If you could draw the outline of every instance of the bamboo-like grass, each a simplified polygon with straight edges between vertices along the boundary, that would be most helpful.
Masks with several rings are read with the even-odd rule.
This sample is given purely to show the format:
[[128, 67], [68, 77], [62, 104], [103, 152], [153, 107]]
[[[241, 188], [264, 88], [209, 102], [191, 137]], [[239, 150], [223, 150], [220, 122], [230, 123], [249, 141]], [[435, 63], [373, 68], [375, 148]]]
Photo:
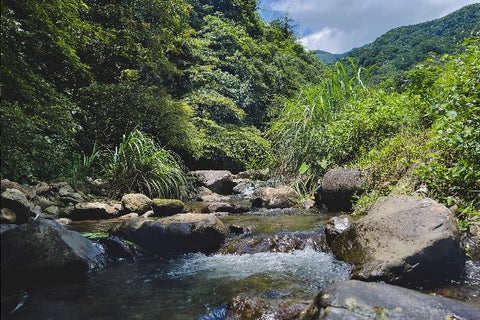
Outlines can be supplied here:
[[[276, 160], [273, 164], [273, 168], [276, 173], [286, 177], [293, 177], [299, 174], [298, 170], [304, 163], [314, 170], [320, 166], [319, 161], [327, 156], [322, 149], [322, 133], [328, 124], [335, 120], [337, 115], [351, 100], [360, 98], [366, 94], [368, 90], [361, 79], [363, 68], [357, 68], [351, 59], [348, 68], [340, 62], [336, 63], [323, 81], [318, 84], [301, 91], [298, 96], [292, 99], [284, 99], [284, 105], [278, 117], [272, 121], [271, 125], [266, 134], [267, 138], [272, 142], [272, 149], [277, 154], [272, 158]], [[310, 176], [308, 180], [312, 181]]]

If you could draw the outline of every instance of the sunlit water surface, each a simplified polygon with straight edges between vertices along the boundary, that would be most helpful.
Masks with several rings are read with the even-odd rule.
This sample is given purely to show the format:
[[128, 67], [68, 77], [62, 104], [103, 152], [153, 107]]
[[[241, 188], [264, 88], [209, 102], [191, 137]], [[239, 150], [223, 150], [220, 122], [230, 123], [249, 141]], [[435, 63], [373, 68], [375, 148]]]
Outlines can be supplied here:
[[283, 298], [288, 299], [312, 299], [319, 290], [336, 280], [349, 279], [350, 266], [334, 259], [330, 254], [318, 252], [308, 248], [304, 250], [287, 253], [260, 253], [252, 255], [220, 255], [206, 256], [202, 254], [190, 254], [177, 259], [161, 262], [148, 262], [117, 265], [91, 276], [88, 281], [69, 284], [46, 286], [36, 289], [25, 289], [28, 296], [23, 307], [12, 315], [11, 319], [196, 319], [213, 308], [223, 304], [231, 297], [238, 293], [260, 296], [269, 299]]

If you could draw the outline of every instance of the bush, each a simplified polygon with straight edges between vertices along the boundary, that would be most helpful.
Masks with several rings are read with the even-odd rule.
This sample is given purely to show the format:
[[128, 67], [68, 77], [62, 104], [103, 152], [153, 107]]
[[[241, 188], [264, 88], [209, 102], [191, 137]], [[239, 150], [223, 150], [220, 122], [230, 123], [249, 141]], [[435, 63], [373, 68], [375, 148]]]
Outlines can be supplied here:
[[351, 70], [347, 70], [343, 64], [337, 63], [326, 78], [318, 85], [304, 89], [296, 98], [285, 100], [283, 109], [280, 114], [272, 123], [266, 134], [272, 145], [274, 164], [274, 171], [287, 177], [296, 175], [300, 167], [304, 164], [319, 172], [324, 165], [320, 160], [325, 157], [325, 151], [321, 145], [325, 136], [325, 131], [329, 124], [336, 120], [341, 111], [354, 99], [362, 97], [368, 92], [360, 77], [362, 69], [357, 69], [352, 61]]
[[95, 143], [113, 148], [122, 140], [122, 136], [137, 128], [157, 138], [162, 144], [172, 148], [180, 148], [189, 149], [193, 127], [190, 122], [191, 110], [185, 103], [174, 100], [162, 90], [157, 87], [147, 87], [132, 81], [126, 81], [116, 84], [102, 84], [96, 83], [81, 89], [76, 96], [76, 101], [82, 110], [77, 116], [82, 129], [78, 136], [84, 150], [90, 150]]
[[237, 106], [233, 100], [225, 97], [215, 92], [205, 93], [196, 92], [186, 98], [185, 100], [194, 110], [199, 117], [212, 120], [218, 123], [222, 123], [239, 124], [245, 118], [245, 112]]
[[163, 198], [184, 198], [188, 190], [188, 182], [184, 168], [179, 159], [173, 152], [163, 149], [149, 136], [137, 130], [133, 130], [128, 136], [124, 136], [123, 140], [111, 155], [111, 162], [106, 165], [106, 179], [109, 185], [111, 196], [119, 197], [126, 193], [135, 192], [139, 192], [147, 195], [152, 198], [156, 197]]
[[474, 207], [480, 208], [479, 188], [480, 182], [480, 114], [480, 38], [476, 38], [467, 46], [464, 54], [453, 56], [445, 56], [440, 59], [440, 63], [432, 64], [428, 67], [437, 70], [437, 77], [426, 94], [430, 94], [431, 106], [429, 111], [433, 120], [430, 140], [428, 145], [432, 152], [429, 155], [429, 160], [419, 169], [419, 174], [427, 183], [436, 197], [446, 199], [450, 197], [458, 197], [464, 204], [473, 201]]
[[197, 142], [197, 151], [194, 156], [195, 160], [193, 166], [203, 169], [223, 169], [237, 172], [248, 169], [255, 169], [267, 167], [270, 160], [270, 145], [268, 141], [261, 137], [261, 132], [254, 127], [221, 126], [212, 121], [199, 118], [197, 118], [196, 123], [201, 133]]

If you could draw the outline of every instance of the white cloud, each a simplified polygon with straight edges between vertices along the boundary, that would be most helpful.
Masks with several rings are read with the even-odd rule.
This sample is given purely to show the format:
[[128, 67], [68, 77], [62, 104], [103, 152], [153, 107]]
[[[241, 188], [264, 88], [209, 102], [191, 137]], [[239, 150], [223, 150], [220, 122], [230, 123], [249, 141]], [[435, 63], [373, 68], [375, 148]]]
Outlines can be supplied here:
[[328, 43], [330, 48], [330, 52], [338, 52], [342, 51], [344, 47], [344, 43], [342, 43], [343, 36], [344, 36], [342, 31], [336, 29], [332, 29], [325, 26], [324, 28], [317, 32], [311, 33], [299, 39], [299, 42], [303, 44], [306, 48], [317, 48], [322, 47], [323, 44]]
[[280, 16], [286, 12], [298, 25], [302, 43], [309, 49], [320, 49], [335, 53], [343, 52], [370, 42], [387, 31], [395, 27], [423, 22], [441, 17], [468, 4], [480, 2], [479, 0], [282, 0], [278, 1], [270, 0], [263, 0], [261, 5], [268, 10], [275, 12]]

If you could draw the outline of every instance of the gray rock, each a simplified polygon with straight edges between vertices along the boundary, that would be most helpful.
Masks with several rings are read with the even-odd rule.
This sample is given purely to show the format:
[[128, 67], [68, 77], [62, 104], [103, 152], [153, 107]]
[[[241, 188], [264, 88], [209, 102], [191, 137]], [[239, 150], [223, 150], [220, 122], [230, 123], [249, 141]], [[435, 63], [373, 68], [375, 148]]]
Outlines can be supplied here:
[[347, 229], [351, 224], [353, 220], [349, 215], [342, 215], [331, 218], [325, 225], [325, 232], [326, 240], [328, 245], [331, 245], [333, 241], [336, 237]]
[[121, 260], [134, 261], [141, 257], [139, 253], [134, 246], [128, 243], [124, 240], [118, 237], [114, 236], [110, 236], [108, 237], [99, 239], [99, 243], [105, 248], [107, 256], [111, 260], [116, 261]]
[[147, 218], [155, 216], [154, 215], [154, 211], [152, 210], [150, 210], [148, 211], [142, 215], [140, 216], [143, 218]]
[[170, 216], [179, 213], [184, 212], [185, 208], [185, 207], [184, 203], [180, 200], [174, 199], [161, 199], [157, 198], [152, 200], [152, 208], [154, 212], [154, 216], [161, 217], [166, 216]]
[[474, 222], [468, 226], [466, 232], [463, 236], [463, 245], [471, 258], [471, 259], [476, 261], [480, 260], [480, 222]]
[[269, 187], [260, 188], [255, 191], [251, 197], [252, 207], [280, 208], [288, 208], [293, 206], [298, 203], [298, 196], [294, 189], [287, 186], [280, 186], [275, 188]]
[[140, 215], [152, 209], [152, 200], [146, 196], [137, 192], [136, 194], [127, 194], [123, 196], [121, 201], [122, 205], [122, 209], [125, 213], [134, 212], [138, 213]]
[[1, 192], [6, 191], [6, 189], [16, 189], [20, 191], [25, 195], [28, 200], [32, 199], [35, 195], [35, 188], [34, 188], [11, 181], [7, 179], [2, 179], [0, 183], [1, 185], [0, 190], [1, 188]]
[[233, 188], [235, 184], [233, 180], [233, 175], [230, 171], [224, 170], [199, 170], [190, 172], [190, 174], [196, 178], [201, 185], [206, 187], [215, 193], [226, 195], [232, 194]]
[[[254, 235], [239, 237], [233, 237], [229, 239], [225, 245], [218, 251], [223, 254], [233, 254], [237, 255], [248, 254], [253, 254], [265, 252], [291, 252], [297, 250], [302, 250], [308, 247], [313, 249], [316, 251], [324, 251], [325, 243], [324, 234], [316, 231], [306, 231], [302, 232], [281, 232], [274, 235]], [[245, 229], [236, 229], [239, 230], [245, 231]]]
[[114, 218], [118, 216], [120, 211], [118, 205], [112, 205], [107, 203], [93, 202], [86, 202], [75, 205], [74, 209], [70, 212], [68, 217], [73, 220], [86, 220], [107, 219]]
[[355, 194], [359, 195], [364, 192], [367, 181], [367, 176], [363, 171], [356, 169], [334, 169], [327, 172], [322, 179], [320, 194], [320, 200], [321, 204], [325, 204], [330, 211], [347, 211], [352, 209], [352, 196]]
[[11, 210], [7, 208], [1, 208], [0, 217], [0, 223], [5, 224], [14, 224], [16, 221], [16, 213]]
[[208, 212], [212, 213], [217, 212], [240, 213], [248, 212], [251, 208], [249, 206], [240, 204], [234, 203], [216, 202], [209, 205], [208, 206]]
[[354, 264], [353, 277], [358, 279], [381, 280], [392, 283], [412, 283], [419, 284], [425, 281], [441, 281], [447, 278], [456, 278], [460, 276], [465, 266], [465, 255], [459, 243], [457, 224], [451, 212], [447, 208], [428, 198], [422, 199], [405, 196], [396, 196], [377, 203], [371, 206], [367, 215], [354, 222], [352, 226], [336, 237], [332, 244], [332, 250], [336, 257], [347, 262]]
[[26, 222], [30, 216], [30, 204], [25, 195], [20, 191], [16, 189], [7, 188], [6, 190], [1, 193], [1, 208], [7, 208], [14, 212], [16, 217], [15, 219], [15, 223], [20, 224]]
[[51, 206], [54, 206], [55, 204], [54, 202], [47, 198], [42, 196], [35, 196], [32, 200], [33, 203], [40, 206], [42, 210], [44, 210]]
[[134, 218], [138, 218], [140, 216], [136, 213], [132, 212], [124, 215], [119, 216], [118, 219], [125, 220], [126, 220]]
[[90, 270], [103, 267], [105, 260], [101, 252], [87, 239], [76, 232], [68, 230], [53, 220], [36, 219], [24, 224], [12, 230], [7, 231], [2, 234], [1, 245], [1, 265], [2, 275], [6, 273], [8, 280], [32, 278], [58, 278], [64, 276], [71, 278], [85, 273]]
[[44, 209], [45, 213], [46, 213], [52, 216], [57, 217], [59, 216], [61, 212], [59, 208], [56, 206], [52, 205]]
[[70, 224], [72, 220], [67, 218], [57, 218], [59, 219], [54, 220], [58, 223], [65, 226], [66, 225]]
[[216, 217], [210, 214], [198, 214], [188, 213], [186, 214], [179, 214], [157, 220], [146, 218], [131, 219], [124, 222], [113, 231], [113, 234], [135, 243], [146, 249], [163, 257], [170, 257], [190, 252], [200, 252], [208, 254], [214, 252], [220, 248], [224, 241], [228, 231], [221, 221]]
[[336, 283], [319, 294], [309, 308], [302, 313], [300, 320], [328, 320], [359, 319], [363, 320], [372, 319], [412, 320], [419, 319], [480, 319], [480, 308], [458, 301], [438, 296], [431, 296], [408, 289], [381, 283], [369, 283], [353, 280], [348, 280]]
[[219, 317], [213, 319], [238, 320], [260, 320], [264, 319], [279, 320], [296, 320], [303, 310], [308, 306], [308, 302], [302, 301], [279, 299], [268, 299], [257, 297], [251, 297], [244, 294], [240, 294], [230, 299], [227, 304], [225, 317]]

